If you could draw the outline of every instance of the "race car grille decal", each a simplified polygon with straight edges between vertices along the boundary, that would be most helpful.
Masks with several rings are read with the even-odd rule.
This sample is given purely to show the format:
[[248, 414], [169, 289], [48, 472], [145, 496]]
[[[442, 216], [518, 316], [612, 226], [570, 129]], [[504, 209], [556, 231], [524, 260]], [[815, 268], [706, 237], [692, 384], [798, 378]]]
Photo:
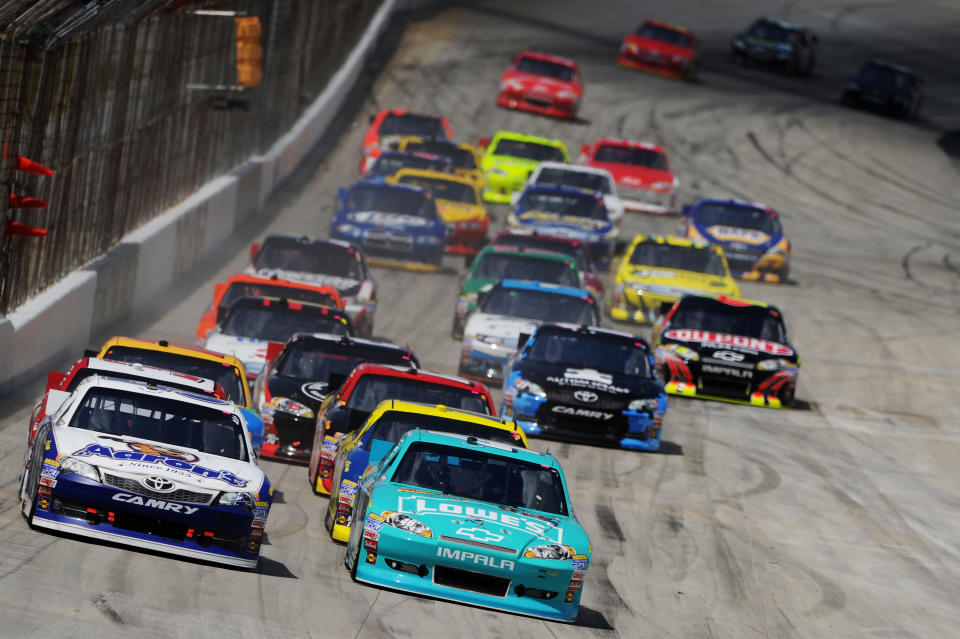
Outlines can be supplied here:
[[504, 553], [516, 555], [518, 551], [516, 549], [463, 538], [446, 535], [440, 535], [440, 540], [466, 545]]
[[214, 495], [210, 493], [197, 492], [184, 489], [179, 489], [172, 492], [164, 493], [153, 491], [143, 486], [139, 481], [129, 478], [104, 473], [104, 478], [107, 484], [128, 492], [176, 502], [208, 505]]

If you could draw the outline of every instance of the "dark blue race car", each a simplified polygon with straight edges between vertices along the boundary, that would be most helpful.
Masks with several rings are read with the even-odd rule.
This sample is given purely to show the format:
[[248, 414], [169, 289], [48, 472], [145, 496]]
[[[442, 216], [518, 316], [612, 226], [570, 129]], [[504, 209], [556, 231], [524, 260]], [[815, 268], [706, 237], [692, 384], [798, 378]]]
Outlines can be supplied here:
[[653, 355], [646, 341], [634, 335], [593, 326], [546, 324], [539, 327], [528, 339], [512, 362], [505, 384], [501, 418], [514, 418], [527, 434], [579, 441], [608, 444], [630, 449], [655, 451], [659, 449], [662, 423], [667, 407], [666, 393], [655, 373]]
[[844, 102], [851, 105], [870, 106], [906, 118], [918, 115], [922, 102], [922, 91], [923, 81], [907, 68], [877, 60], [871, 60], [863, 65], [857, 73], [850, 77], [844, 86], [842, 97]]
[[332, 220], [331, 231], [332, 238], [346, 241], [364, 251], [373, 263], [379, 262], [394, 266], [398, 261], [405, 267], [417, 262], [435, 266], [441, 266], [446, 236], [446, 227], [439, 215], [432, 196], [428, 191], [411, 186], [361, 181], [339, 192], [339, 209]]
[[555, 186], [534, 185], [526, 187], [515, 203], [513, 212], [508, 219], [508, 225], [514, 229], [543, 235], [576, 239], [588, 244], [590, 252], [598, 269], [608, 268], [614, 249], [614, 242], [619, 230], [612, 222], [602, 194], [585, 192], [577, 189]]

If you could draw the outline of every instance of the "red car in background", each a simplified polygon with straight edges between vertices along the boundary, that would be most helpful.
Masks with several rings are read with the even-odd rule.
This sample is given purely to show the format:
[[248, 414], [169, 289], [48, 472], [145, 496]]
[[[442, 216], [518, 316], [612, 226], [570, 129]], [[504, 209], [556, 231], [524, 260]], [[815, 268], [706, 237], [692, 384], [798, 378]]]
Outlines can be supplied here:
[[612, 173], [625, 209], [658, 213], [671, 213], [675, 211], [676, 195], [679, 181], [671, 170], [666, 153], [662, 146], [628, 140], [604, 138], [582, 147], [580, 161], [586, 165], [606, 169]]
[[426, 139], [430, 138], [453, 140], [453, 132], [448, 120], [439, 116], [417, 113], [402, 109], [386, 109], [371, 117], [369, 126], [363, 141], [363, 157], [360, 168], [360, 173], [366, 173], [383, 150], [397, 147], [401, 139], [408, 136], [414, 136]]
[[695, 72], [698, 58], [695, 47], [696, 42], [692, 32], [685, 28], [656, 20], [647, 20], [632, 33], [626, 37], [621, 45], [618, 63], [623, 66], [681, 79], [691, 79]]
[[578, 239], [551, 236], [534, 233], [526, 233], [513, 230], [505, 230], [499, 232], [489, 244], [499, 246], [514, 246], [537, 250], [545, 250], [569, 256], [575, 260], [578, 268], [582, 274], [585, 287], [597, 300], [604, 300], [604, 284], [593, 263], [588, 245]]
[[501, 107], [528, 111], [554, 117], [572, 119], [576, 118], [583, 95], [583, 88], [578, 67], [572, 60], [540, 53], [526, 51], [518, 54], [510, 67], [501, 77], [499, 91], [496, 102]]

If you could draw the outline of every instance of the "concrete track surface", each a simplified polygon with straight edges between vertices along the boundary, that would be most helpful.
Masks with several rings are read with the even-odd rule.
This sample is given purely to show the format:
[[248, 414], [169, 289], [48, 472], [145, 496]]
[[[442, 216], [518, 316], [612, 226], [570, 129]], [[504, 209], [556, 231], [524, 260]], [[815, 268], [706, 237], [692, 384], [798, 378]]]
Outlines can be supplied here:
[[[280, 496], [270, 516], [261, 570], [247, 573], [29, 530], [18, 511], [16, 495], [28, 415], [40, 383], [3, 402], [0, 430], [0, 636], [457, 637], [469, 636], [780, 637], [956, 637], [960, 631], [960, 421], [954, 398], [960, 383], [960, 186], [955, 165], [936, 143], [941, 135], [960, 127], [957, 38], [960, 6], [949, 0], [885, 3], [657, 2], [642, 10], [624, 2], [492, 2], [437, 10], [413, 20], [342, 122], [342, 136], [322, 150], [269, 211], [149, 313], [133, 319], [119, 331], [191, 342], [196, 321], [211, 295], [212, 285], [245, 265], [247, 242], [273, 231], [327, 234], [336, 189], [355, 180], [366, 117], [381, 107], [403, 106], [446, 114], [459, 137], [470, 139], [504, 128], [561, 136], [575, 153], [582, 143], [610, 134], [665, 143], [683, 183], [682, 201], [705, 195], [730, 195], [768, 202], [780, 210], [796, 249], [790, 285], [745, 284], [743, 294], [779, 304], [803, 359], [798, 409], [784, 411], [671, 399], [662, 455], [544, 442], [563, 461], [579, 516], [594, 541], [579, 623], [568, 626], [384, 591], [352, 583], [342, 566], [343, 548], [330, 542], [321, 524], [326, 501], [310, 494], [303, 467], [263, 463]], [[382, 301], [376, 321], [376, 334], [413, 345], [426, 367], [454, 372], [460, 345], [448, 336], [460, 262], [449, 258], [447, 272], [435, 275], [377, 270]], [[494, 108], [498, 76], [514, 53], [529, 46], [578, 59], [588, 88], [580, 123], [565, 123]], [[728, 37], [763, 11], [809, 25], [822, 36], [817, 71], [812, 78], [792, 78], [726, 61]], [[704, 60], [699, 81], [685, 84], [622, 69], [614, 63], [619, 38], [648, 14], [690, 26], [702, 37]], [[921, 119], [907, 123], [839, 105], [840, 82], [872, 55], [911, 65], [927, 77], [927, 99]], [[672, 231], [676, 220], [630, 214], [623, 233]]]

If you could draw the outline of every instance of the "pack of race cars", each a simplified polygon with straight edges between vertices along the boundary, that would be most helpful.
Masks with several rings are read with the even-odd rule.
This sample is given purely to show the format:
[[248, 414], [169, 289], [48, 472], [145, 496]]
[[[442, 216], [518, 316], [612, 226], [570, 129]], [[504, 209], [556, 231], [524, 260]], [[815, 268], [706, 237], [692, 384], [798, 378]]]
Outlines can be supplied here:
[[[677, 213], [677, 179], [662, 145], [607, 137], [583, 145], [576, 165], [561, 140], [502, 130], [475, 145], [456, 140], [450, 121], [438, 116], [390, 108], [373, 117], [363, 141], [360, 180], [340, 190], [328, 238], [275, 234], [250, 247], [250, 267], [215, 286], [211, 304], [199, 318], [195, 346], [116, 336], [63, 373], [53, 372], [31, 417], [20, 492], [23, 514], [36, 526], [238, 567], [256, 568], [274, 492], [258, 459], [303, 463], [313, 493], [329, 497], [322, 507], [329, 536], [346, 544], [344, 564], [356, 580], [429, 596], [566, 622], [575, 621], [593, 546], [573, 513], [568, 483], [556, 458], [527, 448], [530, 436], [648, 451], [660, 449], [670, 394], [784, 409], [794, 401], [800, 362], [778, 308], [741, 297], [736, 279], [786, 282], [792, 249], [776, 210], [764, 204], [713, 197], [682, 207], [679, 236], [617, 237], [625, 212]], [[466, 258], [452, 317], [452, 337], [463, 342], [455, 376], [424, 370], [412, 349], [373, 338], [378, 290], [369, 263], [424, 271], [442, 269], [445, 254]], [[584, 83], [573, 60], [521, 51], [502, 78], [496, 104], [552, 117], [577, 117]], [[625, 40], [618, 59], [621, 65], [688, 79], [697, 69], [696, 41], [687, 30], [650, 20]], [[815, 35], [776, 21], [759, 21], [732, 43], [736, 58], [781, 63], [797, 73], [813, 68]], [[650, 339], [601, 326], [605, 315], [618, 322], [653, 325]], [[506, 228], [493, 235], [487, 202], [507, 206]], [[846, 89], [850, 101], [869, 92], [865, 69]], [[487, 384], [504, 386], [499, 409]], [[914, 98], [895, 98], [911, 111]]]

